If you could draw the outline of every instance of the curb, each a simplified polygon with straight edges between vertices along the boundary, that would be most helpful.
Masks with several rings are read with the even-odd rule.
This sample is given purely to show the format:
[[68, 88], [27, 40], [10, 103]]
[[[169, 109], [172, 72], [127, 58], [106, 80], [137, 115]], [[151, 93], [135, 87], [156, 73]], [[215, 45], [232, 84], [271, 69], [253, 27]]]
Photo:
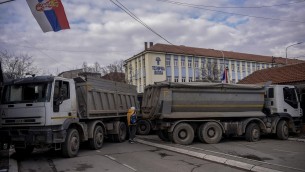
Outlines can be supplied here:
[[18, 164], [16, 160], [11, 158], [9, 160], [9, 172], [18, 172]]
[[293, 138], [288, 138], [288, 140], [292, 141], [305, 142], [305, 139]]
[[220, 157], [212, 155], [208, 155], [206, 154], [193, 151], [191, 151], [179, 148], [169, 146], [155, 143], [150, 142], [139, 139], [135, 139], [136, 142], [141, 143], [147, 145], [156, 147], [171, 151], [187, 155], [201, 159], [202, 159], [218, 163], [230, 166], [235, 167], [246, 170], [256, 172], [280, 172], [282, 171], [274, 170], [272, 169], [259, 166], [238, 161]]

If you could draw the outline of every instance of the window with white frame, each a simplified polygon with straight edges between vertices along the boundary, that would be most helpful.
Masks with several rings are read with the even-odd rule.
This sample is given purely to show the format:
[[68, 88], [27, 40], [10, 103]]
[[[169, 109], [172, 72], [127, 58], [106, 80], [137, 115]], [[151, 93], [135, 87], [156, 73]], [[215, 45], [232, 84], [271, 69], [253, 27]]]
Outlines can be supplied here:
[[182, 77], [182, 82], [185, 82], [186, 81], [185, 77]]
[[175, 77], [174, 80], [174, 82], [178, 82], [179, 81], [178, 77]]

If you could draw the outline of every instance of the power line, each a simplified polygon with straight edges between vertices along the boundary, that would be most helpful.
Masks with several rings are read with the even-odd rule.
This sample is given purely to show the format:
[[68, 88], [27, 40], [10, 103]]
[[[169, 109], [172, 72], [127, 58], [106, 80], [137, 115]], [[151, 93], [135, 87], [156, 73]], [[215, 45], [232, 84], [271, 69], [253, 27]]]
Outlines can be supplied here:
[[158, 36], [165, 41], [171, 45], [173, 45], [175, 49], [179, 50], [186, 54], [187, 54], [184, 50], [179, 47], [176, 46], [161, 35], [154, 30], [139, 18], [133, 13], [125, 6], [121, 3], [120, 4], [119, 0], [114, 0], [118, 3], [116, 3], [112, 0], [110, 0], [110, 1], [126, 13], [131, 17], [141, 24], [149, 30]]
[[158, 1], [171, 4], [183, 6], [194, 8], [200, 9], [208, 11], [212, 11], [215, 12], [228, 14], [240, 16], [244, 16], [254, 18], [264, 19], [269, 20], [280, 21], [284, 22], [301, 23], [305, 23], [305, 21], [301, 21], [289, 20], [273, 18], [258, 16], [249, 15], [245, 14], [229, 12], [222, 11], [206, 8], [198, 6], [198, 5], [186, 3], [176, 1], [162, 0], [155, 0]]
[[168, 43], [172, 45], [175, 45], [173, 44], [161, 35], [158, 33], [145, 23], [139, 18], [129, 10], [128, 9], [127, 7], [126, 7], [121, 3], [117, 0], [116, 1], [115, 3], [113, 0], [110, 0], [110, 1], [126, 13], [131, 17], [141, 24], [149, 30], [155, 34]]
[[[197, 5], [193, 4], [191, 5], [204, 7], [215, 8], [266, 8], [278, 6], [291, 5], [298, 4], [296, 3], [301, 3], [305, 2], [305, 0], [301, 0], [301, 1], [292, 2], [288, 3], [277, 4], [271, 5], [255, 6], [242, 6], [244, 7], [240, 6], [220, 6], [204, 5]], [[158, 1], [174, 2], [176, 1], [164, 0], [159, 0]], [[185, 4], [187, 4], [186, 2]]]
[[7, 2], [15, 1], [13, 0], [7, 0], [3, 2], [0, 2], [0, 4], [9, 3]]

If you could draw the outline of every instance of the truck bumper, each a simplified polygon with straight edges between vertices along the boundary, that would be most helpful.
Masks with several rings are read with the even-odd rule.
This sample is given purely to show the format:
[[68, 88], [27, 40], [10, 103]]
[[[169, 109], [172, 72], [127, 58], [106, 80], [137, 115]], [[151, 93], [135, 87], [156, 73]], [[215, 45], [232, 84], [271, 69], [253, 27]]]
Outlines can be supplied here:
[[64, 130], [57, 130], [61, 128], [59, 127], [42, 127], [44, 128], [38, 127], [29, 127], [25, 128], [2, 128], [0, 131], [1, 139], [3, 135], [5, 139], [2, 142], [8, 141], [7, 140], [11, 142], [11, 144], [18, 145], [18, 144], [25, 145], [38, 145], [45, 144], [60, 143], [64, 141], [66, 135], [66, 131]]

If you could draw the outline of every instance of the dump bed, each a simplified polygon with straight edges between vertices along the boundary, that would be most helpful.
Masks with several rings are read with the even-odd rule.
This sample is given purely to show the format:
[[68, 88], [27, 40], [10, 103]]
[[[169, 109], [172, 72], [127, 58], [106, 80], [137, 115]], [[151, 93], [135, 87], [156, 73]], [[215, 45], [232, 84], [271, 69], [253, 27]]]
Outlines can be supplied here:
[[76, 92], [77, 96], [78, 106], [80, 117], [82, 119], [102, 118], [106, 118], [122, 116], [126, 116], [128, 109], [133, 106], [137, 108], [137, 92], [135, 86], [119, 82], [116, 82], [88, 76], [85, 79], [81, 78], [75, 78], [76, 86]]
[[143, 100], [141, 110], [142, 108], [143, 117], [152, 119], [161, 118], [172, 118], [176, 119], [197, 118], [239, 117], [264, 116], [262, 112], [264, 101], [264, 86], [248, 85], [227, 84], [217, 83], [206, 83], [200, 82], [184, 83], [160, 82], [146, 87], [144, 91]]

